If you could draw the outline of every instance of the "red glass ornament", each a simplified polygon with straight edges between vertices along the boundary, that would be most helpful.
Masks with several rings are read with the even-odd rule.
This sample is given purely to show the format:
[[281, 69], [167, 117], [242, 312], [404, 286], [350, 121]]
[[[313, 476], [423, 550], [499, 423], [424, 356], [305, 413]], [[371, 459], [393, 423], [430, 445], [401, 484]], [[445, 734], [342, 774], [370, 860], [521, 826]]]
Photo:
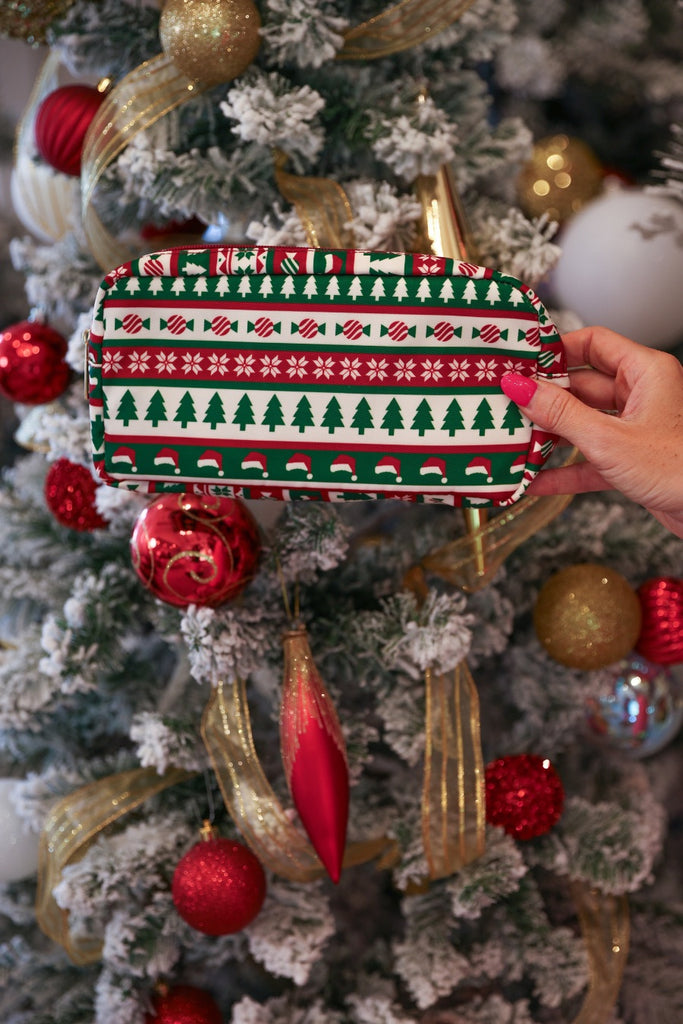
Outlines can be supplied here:
[[259, 860], [249, 848], [238, 842], [216, 836], [213, 830], [207, 829], [203, 838], [182, 857], [175, 870], [172, 883], [172, 897], [178, 913], [192, 927], [208, 935], [224, 935], [240, 931], [256, 917], [262, 906], [266, 891], [266, 880], [264, 871]]
[[321, 679], [312, 657], [305, 628], [299, 627], [284, 634], [284, 675], [280, 719], [280, 743], [285, 774], [296, 809], [313, 846], [334, 883], [339, 882], [346, 839], [349, 803], [349, 775], [345, 742], [336, 711]]
[[683, 662], [683, 579], [666, 576], [649, 579], [639, 587], [637, 592], [641, 603], [642, 613], [642, 623], [640, 635], [635, 649], [646, 658], [660, 665], [671, 665]]
[[214, 607], [238, 595], [253, 577], [261, 551], [258, 524], [242, 500], [186, 493], [161, 495], [137, 516], [131, 539], [131, 551], [134, 568], [143, 583], [155, 596], [172, 605], [183, 607], [193, 604]]
[[558, 774], [548, 759], [535, 755], [514, 755], [497, 759], [485, 767], [486, 819], [490, 824], [501, 827], [516, 839], [527, 840], [543, 835], [555, 825], [561, 815], [564, 804], [564, 790]]
[[158, 993], [153, 1000], [153, 1012], [146, 1015], [146, 1024], [223, 1024], [223, 1017], [217, 1004], [209, 994], [203, 990], [189, 985], [178, 985], [165, 992]]
[[84, 532], [107, 528], [107, 522], [97, 510], [95, 500], [97, 484], [89, 470], [84, 466], [63, 458], [53, 463], [46, 476], [44, 488], [46, 502], [57, 521], [72, 529]]
[[34, 131], [36, 146], [41, 157], [54, 169], [68, 175], [79, 176], [81, 171], [81, 159], [86, 133], [105, 95], [95, 88], [82, 84], [73, 84], [60, 87], [47, 95], [39, 105], [36, 115]]
[[63, 336], [44, 323], [27, 320], [7, 327], [0, 336], [0, 392], [13, 401], [30, 405], [47, 403], [63, 393], [69, 382], [71, 371], [64, 359], [67, 349], [67, 344]]

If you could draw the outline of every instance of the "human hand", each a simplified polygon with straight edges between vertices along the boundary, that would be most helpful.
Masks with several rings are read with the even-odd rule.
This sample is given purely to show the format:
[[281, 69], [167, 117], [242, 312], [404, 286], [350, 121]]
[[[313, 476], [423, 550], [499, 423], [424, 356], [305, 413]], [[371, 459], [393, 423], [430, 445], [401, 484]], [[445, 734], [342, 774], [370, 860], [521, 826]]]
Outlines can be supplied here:
[[674, 534], [683, 538], [683, 365], [671, 354], [642, 346], [604, 327], [588, 327], [563, 335], [570, 374], [570, 392], [546, 380], [536, 380], [517, 373], [504, 374], [500, 383], [505, 394], [519, 405], [524, 414], [538, 426], [562, 437], [580, 450], [586, 461], [565, 467], [543, 469], [525, 492], [530, 495], [570, 494], [615, 488], [647, 509]]

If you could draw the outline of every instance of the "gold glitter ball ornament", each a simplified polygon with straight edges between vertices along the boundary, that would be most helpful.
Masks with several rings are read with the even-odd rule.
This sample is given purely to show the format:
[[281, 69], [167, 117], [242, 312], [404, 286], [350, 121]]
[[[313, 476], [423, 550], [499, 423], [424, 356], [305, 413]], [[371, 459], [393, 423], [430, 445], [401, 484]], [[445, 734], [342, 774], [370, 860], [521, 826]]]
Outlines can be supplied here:
[[539, 216], [546, 213], [553, 219], [562, 222], [566, 220], [602, 191], [604, 180], [604, 169], [593, 151], [582, 141], [563, 134], [557, 134], [540, 140], [535, 144], [530, 161], [523, 167], [518, 180], [517, 189], [520, 206], [528, 216]]
[[193, 80], [211, 86], [230, 81], [246, 70], [257, 54], [260, 44], [260, 16], [252, 0], [167, 0], [161, 13], [159, 30], [163, 51], [173, 62], [177, 68]]
[[561, 664], [574, 668], [589, 670], [600, 669], [625, 657], [634, 647], [640, 634], [642, 613], [638, 595], [623, 576], [614, 570], [598, 564], [587, 563], [571, 566], [558, 572], [547, 581], [540, 591], [534, 611], [534, 624], [539, 640], [550, 656]]
[[76, 0], [7, 0], [0, 4], [0, 36], [21, 39], [31, 44], [44, 43], [46, 31], [53, 21], [62, 16]]

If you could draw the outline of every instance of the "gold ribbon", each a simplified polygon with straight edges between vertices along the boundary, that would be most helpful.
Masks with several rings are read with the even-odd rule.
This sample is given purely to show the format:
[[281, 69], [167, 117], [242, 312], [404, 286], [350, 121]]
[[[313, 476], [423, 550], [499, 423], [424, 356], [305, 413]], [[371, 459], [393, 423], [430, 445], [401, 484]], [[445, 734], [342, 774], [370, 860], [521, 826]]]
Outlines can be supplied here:
[[353, 216], [351, 205], [343, 187], [331, 178], [295, 175], [285, 170], [288, 157], [278, 150], [274, 155], [275, 181], [283, 197], [294, 206], [306, 232], [307, 242], [313, 248], [355, 248], [353, 231], [348, 225]]
[[142, 64], [131, 72], [108, 93], [93, 119], [86, 135], [82, 158], [81, 183], [82, 216], [84, 229], [92, 254], [104, 270], [109, 270], [133, 257], [135, 253], [115, 238], [102, 223], [93, 206], [94, 192], [104, 172], [134, 137], [157, 122], [161, 118], [187, 101], [207, 90], [210, 86], [199, 81], [193, 81], [177, 69], [169, 57], [162, 54]]
[[479, 701], [475, 683], [464, 660], [450, 673], [436, 674], [431, 668], [426, 671], [425, 755], [421, 813], [423, 845], [431, 879], [446, 877], [482, 855], [485, 848], [485, 804], [484, 771], [480, 737]]
[[36, 913], [37, 923], [47, 936], [63, 946], [74, 963], [82, 965], [99, 959], [102, 944], [100, 939], [89, 936], [73, 937], [70, 931], [68, 911], [60, 909], [52, 893], [60, 881], [64, 868], [79, 859], [103, 829], [161, 791], [190, 777], [190, 773], [172, 768], [160, 776], [154, 767], [119, 773], [86, 785], [60, 800], [49, 814], [40, 837]]
[[[566, 509], [572, 499], [572, 495], [555, 495], [539, 497], [529, 496], [523, 497], [514, 505], [465, 535], [428, 554], [420, 563], [421, 568], [436, 575], [467, 592], [475, 592], [487, 585], [508, 556], [520, 545], [553, 520]], [[576, 448], [563, 465], [569, 465], [581, 459]]]
[[423, 43], [451, 25], [463, 15], [475, 0], [402, 0], [375, 17], [344, 32], [344, 45], [337, 55], [338, 60], [367, 60], [381, 58], [410, 48]]
[[588, 959], [589, 975], [589, 985], [583, 1004], [573, 1024], [605, 1024], [610, 1018], [616, 1004], [627, 959], [630, 933], [628, 900], [625, 895], [616, 896], [605, 894], [585, 883], [573, 882], [570, 887], [579, 919]]
[[[245, 682], [237, 677], [230, 686], [220, 681], [210, 698], [204, 712], [201, 729], [203, 739], [210, 756], [226, 807], [242, 836], [266, 868], [292, 881], [306, 882], [324, 876], [325, 870], [309, 840], [290, 820], [266, 778], [254, 746]], [[385, 836], [347, 845], [343, 862], [345, 868], [381, 857], [377, 867], [385, 867], [395, 855], [396, 843]]]

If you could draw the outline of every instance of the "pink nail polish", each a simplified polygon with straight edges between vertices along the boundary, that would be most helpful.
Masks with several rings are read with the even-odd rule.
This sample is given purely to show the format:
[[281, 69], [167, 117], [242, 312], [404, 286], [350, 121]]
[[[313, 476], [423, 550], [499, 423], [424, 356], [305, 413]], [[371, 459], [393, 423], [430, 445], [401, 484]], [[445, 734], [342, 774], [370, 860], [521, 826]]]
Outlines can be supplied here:
[[537, 387], [537, 382], [529, 377], [517, 372], [508, 372], [501, 377], [501, 387], [504, 393], [517, 404], [523, 407], [529, 403], [536, 391]]

